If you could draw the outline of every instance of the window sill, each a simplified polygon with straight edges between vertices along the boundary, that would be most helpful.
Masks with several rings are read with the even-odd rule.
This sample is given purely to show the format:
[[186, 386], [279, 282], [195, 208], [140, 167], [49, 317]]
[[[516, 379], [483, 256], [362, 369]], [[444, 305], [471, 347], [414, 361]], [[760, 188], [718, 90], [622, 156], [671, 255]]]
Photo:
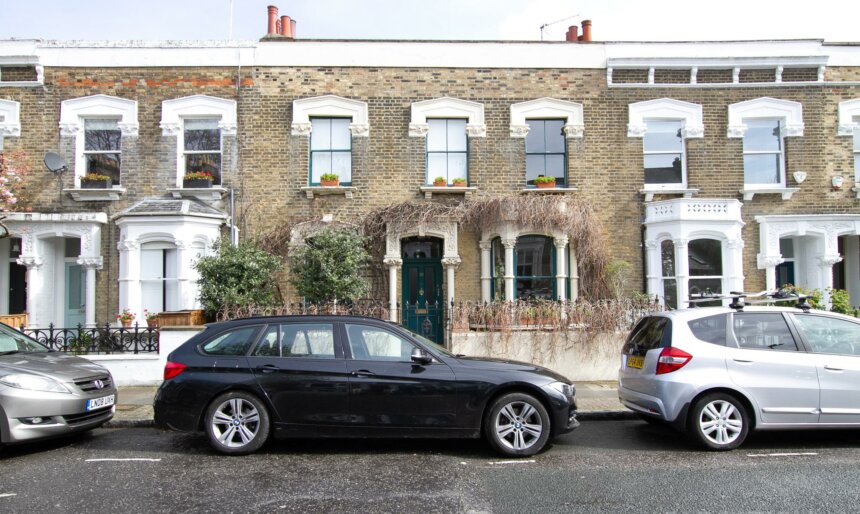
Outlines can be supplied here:
[[794, 193], [798, 192], [801, 188], [788, 188], [785, 187], [781, 188], [772, 188], [750, 189], [742, 189], [738, 191], [743, 195], [744, 201], [751, 201], [756, 194], [780, 194], [783, 200], [789, 200]]
[[424, 193], [425, 199], [431, 199], [433, 194], [463, 194], [467, 198], [468, 198], [477, 192], [477, 187], [432, 186], [420, 186], [420, 191]]
[[557, 194], [570, 193], [578, 191], [578, 187], [562, 187], [544, 188], [530, 187], [524, 188], [520, 190], [521, 193], [542, 194]]
[[699, 189], [695, 188], [675, 188], [671, 189], [667, 188], [668, 189], [643, 189], [638, 192], [645, 196], [644, 202], [652, 202], [655, 195], [668, 195], [681, 194], [685, 198], [689, 198], [698, 193]]
[[193, 198], [206, 201], [219, 200], [224, 197], [228, 189], [218, 186], [220, 187], [202, 188], [168, 188], [167, 191], [171, 194], [173, 198], [181, 199], [182, 198]]
[[63, 191], [68, 194], [76, 201], [86, 202], [93, 201], [118, 201], [126, 192], [126, 188], [114, 187], [116, 188], [100, 189], [89, 189], [85, 188], [69, 189], [64, 189]]
[[353, 198], [353, 192], [355, 188], [351, 186], [306, 186], [301, 188], [308, 198], [312, 199], [315, 196], [343, 195], [347, 198]]

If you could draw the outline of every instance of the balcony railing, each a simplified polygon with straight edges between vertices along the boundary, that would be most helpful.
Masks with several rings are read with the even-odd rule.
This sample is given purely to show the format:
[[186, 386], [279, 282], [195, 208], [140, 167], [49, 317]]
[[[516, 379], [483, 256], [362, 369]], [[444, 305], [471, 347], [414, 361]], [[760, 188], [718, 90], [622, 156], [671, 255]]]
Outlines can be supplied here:
[[23, 332], [47, 347], [51, 350], [77, 354], [120, 354], [159, 353], [159, 332], [157, 328], [140, 326], [136, 324], [132, 327], [117, 327], [106, 324], [100, 327], [86, 328], [81, 325], [71, 328], [59, 328], [51, 324], [46, 328], [21, 328]]

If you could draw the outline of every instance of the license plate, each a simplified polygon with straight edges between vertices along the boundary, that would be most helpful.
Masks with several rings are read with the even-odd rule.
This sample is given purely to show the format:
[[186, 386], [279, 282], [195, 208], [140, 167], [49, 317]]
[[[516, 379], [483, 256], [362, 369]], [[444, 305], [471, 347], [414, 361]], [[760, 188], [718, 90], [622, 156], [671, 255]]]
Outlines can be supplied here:
[[639, 356], [627, 355], [627, 367], [633, 368], [642, 369], [644, 364], [644, 357]]
[[115, 401], [115, 395], [110, 395], [104, 397], [93, 399], [87, 400], [86, 411], [89, 411], [105, 407], [114, 405]]

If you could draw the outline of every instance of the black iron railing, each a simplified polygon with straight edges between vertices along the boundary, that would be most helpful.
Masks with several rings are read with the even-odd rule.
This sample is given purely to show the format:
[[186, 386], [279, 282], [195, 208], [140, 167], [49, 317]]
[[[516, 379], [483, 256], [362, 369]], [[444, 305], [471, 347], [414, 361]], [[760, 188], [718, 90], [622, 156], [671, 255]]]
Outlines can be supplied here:
[[106, 324], [100, 327], [86, 328], [81, 325], [73, 328], [59, 328], [50, 323], [48, 328], [21, 328], [22, 332], [32, 337], [50, 349], [56, 351], [78, 354], [157, 353], [159, 349], [159, 332], [157, 328], [140, 326], [136, 324], [132, 327], [117, 327]]

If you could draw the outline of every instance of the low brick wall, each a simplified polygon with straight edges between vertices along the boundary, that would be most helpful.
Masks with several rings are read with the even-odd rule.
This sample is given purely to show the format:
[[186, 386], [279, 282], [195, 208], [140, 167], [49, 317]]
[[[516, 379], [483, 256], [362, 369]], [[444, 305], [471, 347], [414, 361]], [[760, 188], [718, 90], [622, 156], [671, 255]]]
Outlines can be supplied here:
[[531, 330], [506, 332], [456, 332], [452, 333], [451, 348], [454, 353], [471, 356], [507, 359], [537, 364], [562, 374], [572, 381], [596, 381], [617, 380], [621, 349], [627, 334], [622, 332], [590, 334], [582, 331], [554, 332]]

